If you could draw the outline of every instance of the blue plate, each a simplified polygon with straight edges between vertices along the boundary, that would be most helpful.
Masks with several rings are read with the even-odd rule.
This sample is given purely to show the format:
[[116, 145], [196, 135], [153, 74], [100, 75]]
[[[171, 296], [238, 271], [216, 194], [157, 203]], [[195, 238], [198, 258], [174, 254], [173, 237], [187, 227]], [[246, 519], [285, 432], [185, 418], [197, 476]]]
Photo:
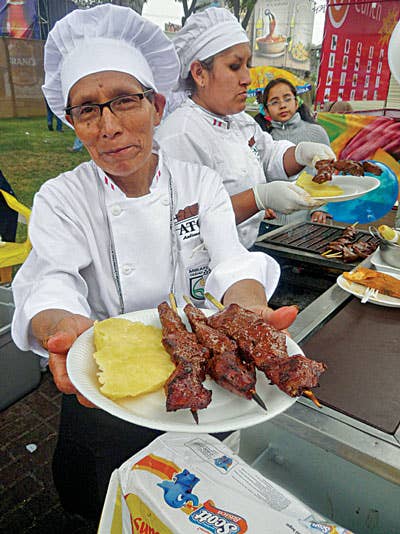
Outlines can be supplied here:
[[381, 183], [379, 187], [357, 199], [351, 200], [345, 202], [327, 203], [324, 208], [333, 218], [336, 221], [351, 224], [357, 222], [361, 224], [371, 223], [379, 219], [388, 213], [392, 208], [397, 199], [399, 187], [396, 174], [386, 165], [380, 162], [373, 160], [368, 160], [381, 168], [383, 172], [379, 177], [370, 173], [366, 173], [366, 175], [378, 178]]

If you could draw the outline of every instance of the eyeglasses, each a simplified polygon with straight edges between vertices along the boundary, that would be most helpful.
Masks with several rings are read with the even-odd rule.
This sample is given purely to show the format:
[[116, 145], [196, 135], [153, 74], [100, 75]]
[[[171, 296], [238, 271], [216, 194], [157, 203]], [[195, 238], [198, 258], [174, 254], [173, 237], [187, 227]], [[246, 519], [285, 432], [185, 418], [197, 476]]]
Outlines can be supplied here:
[[66, 115], [70, 115], [75, 122], [91, 125], [96, 124], [100, 119], [103, 113], [104, 108], [108, 108], [115, 116], [120, 116], [126, 113], [133, 112], [141, 108], [141, 102], [146, 95], [155, 92], [151, 89], [143, 92], [144, 93], [129, 94], [117, 97], [101, 104], [87, 104], [69, 107], [64, 108]]
[[271, 101], [266, 104], [267, 107], [271, 106], [272, 107], [277, 107], [283, 105], [281, 104], [288, 105], [297, 98], [294, 96], [289, 96], [282, 99], [283, 100], [275, 99]]

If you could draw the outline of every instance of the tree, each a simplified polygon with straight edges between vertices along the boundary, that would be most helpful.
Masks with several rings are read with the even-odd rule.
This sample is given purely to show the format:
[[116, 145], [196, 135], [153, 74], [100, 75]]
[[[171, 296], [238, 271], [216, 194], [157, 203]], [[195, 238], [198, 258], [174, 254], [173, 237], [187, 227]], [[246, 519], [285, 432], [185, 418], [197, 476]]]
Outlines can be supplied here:
[[227, 5], [241, 24], [244, 29], [246, 30], [252, 14], [255, 6], [258, 0], [228, 0]]
[[197, 0], [192, 0], [190, 1], [190, 5], [188, 4], [188, 0], [175, 0], [181, 2], [183, 7], [184, 12], [184, 16], [182, 18], [182, 26], [184, 25], [187, 19], [195, 10], [197, 2]]

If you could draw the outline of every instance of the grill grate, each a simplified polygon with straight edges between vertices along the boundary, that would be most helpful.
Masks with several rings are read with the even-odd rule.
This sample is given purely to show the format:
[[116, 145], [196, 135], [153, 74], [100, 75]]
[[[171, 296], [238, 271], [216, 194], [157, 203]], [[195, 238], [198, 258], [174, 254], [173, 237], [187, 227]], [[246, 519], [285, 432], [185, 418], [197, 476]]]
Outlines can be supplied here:
[[[326, 250], [328, 243], [337, 239], [342, 236], [344, 228], [335, 226], [323, 226], [313, 223], [305, 222], [286, 230], [283, 227], [282, 232], [274, 232], [274, 235], [267, 234], [263, 237], [262, 242], [268, 244], [272, 244], [284, 246], [297, 250], [309, 252], [313, 252], [319, 255]], [[356, 235], [354, 241], [359, 241], [370, 242], [379, 245], [379, 240], [370, 235], [367, 231], [359, 230]], [[342, 260], [338, 257], [337, 261], [342, 264]]]

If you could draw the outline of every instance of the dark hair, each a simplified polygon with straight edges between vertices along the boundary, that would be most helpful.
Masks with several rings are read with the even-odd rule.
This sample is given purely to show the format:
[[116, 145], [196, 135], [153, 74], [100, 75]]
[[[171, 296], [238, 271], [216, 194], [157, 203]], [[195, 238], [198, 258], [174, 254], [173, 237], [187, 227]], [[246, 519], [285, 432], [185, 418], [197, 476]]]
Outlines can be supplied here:
[[[197, 87], [192, 75], [190, 71], [189, 72], [188, 76], [185, 80], [185, 87], [193, 96], [197, 91]], [[200, 63], [200, 64], [205, 70], [210, 71], [212, 70], [214, 61], [215, 55], [198, 62]]]
[[[297, 97], [297, 91], [295, 86], [288, 80], [284, 78], [280, 77], [271, 80], [266, 86], [263, 93], [263, 103], [265, 108], [268, 109], [267, 103], [269, 98], [269, 94], [272, 88], [279, 84], [284, 84], [288, 86], [293, 95], [293, 96]], [[316, 122], [311, 113], [307, 105], [302, 102], [299, 106], [297, 111], [298, 111], [302, 120], [315, 124]]]

